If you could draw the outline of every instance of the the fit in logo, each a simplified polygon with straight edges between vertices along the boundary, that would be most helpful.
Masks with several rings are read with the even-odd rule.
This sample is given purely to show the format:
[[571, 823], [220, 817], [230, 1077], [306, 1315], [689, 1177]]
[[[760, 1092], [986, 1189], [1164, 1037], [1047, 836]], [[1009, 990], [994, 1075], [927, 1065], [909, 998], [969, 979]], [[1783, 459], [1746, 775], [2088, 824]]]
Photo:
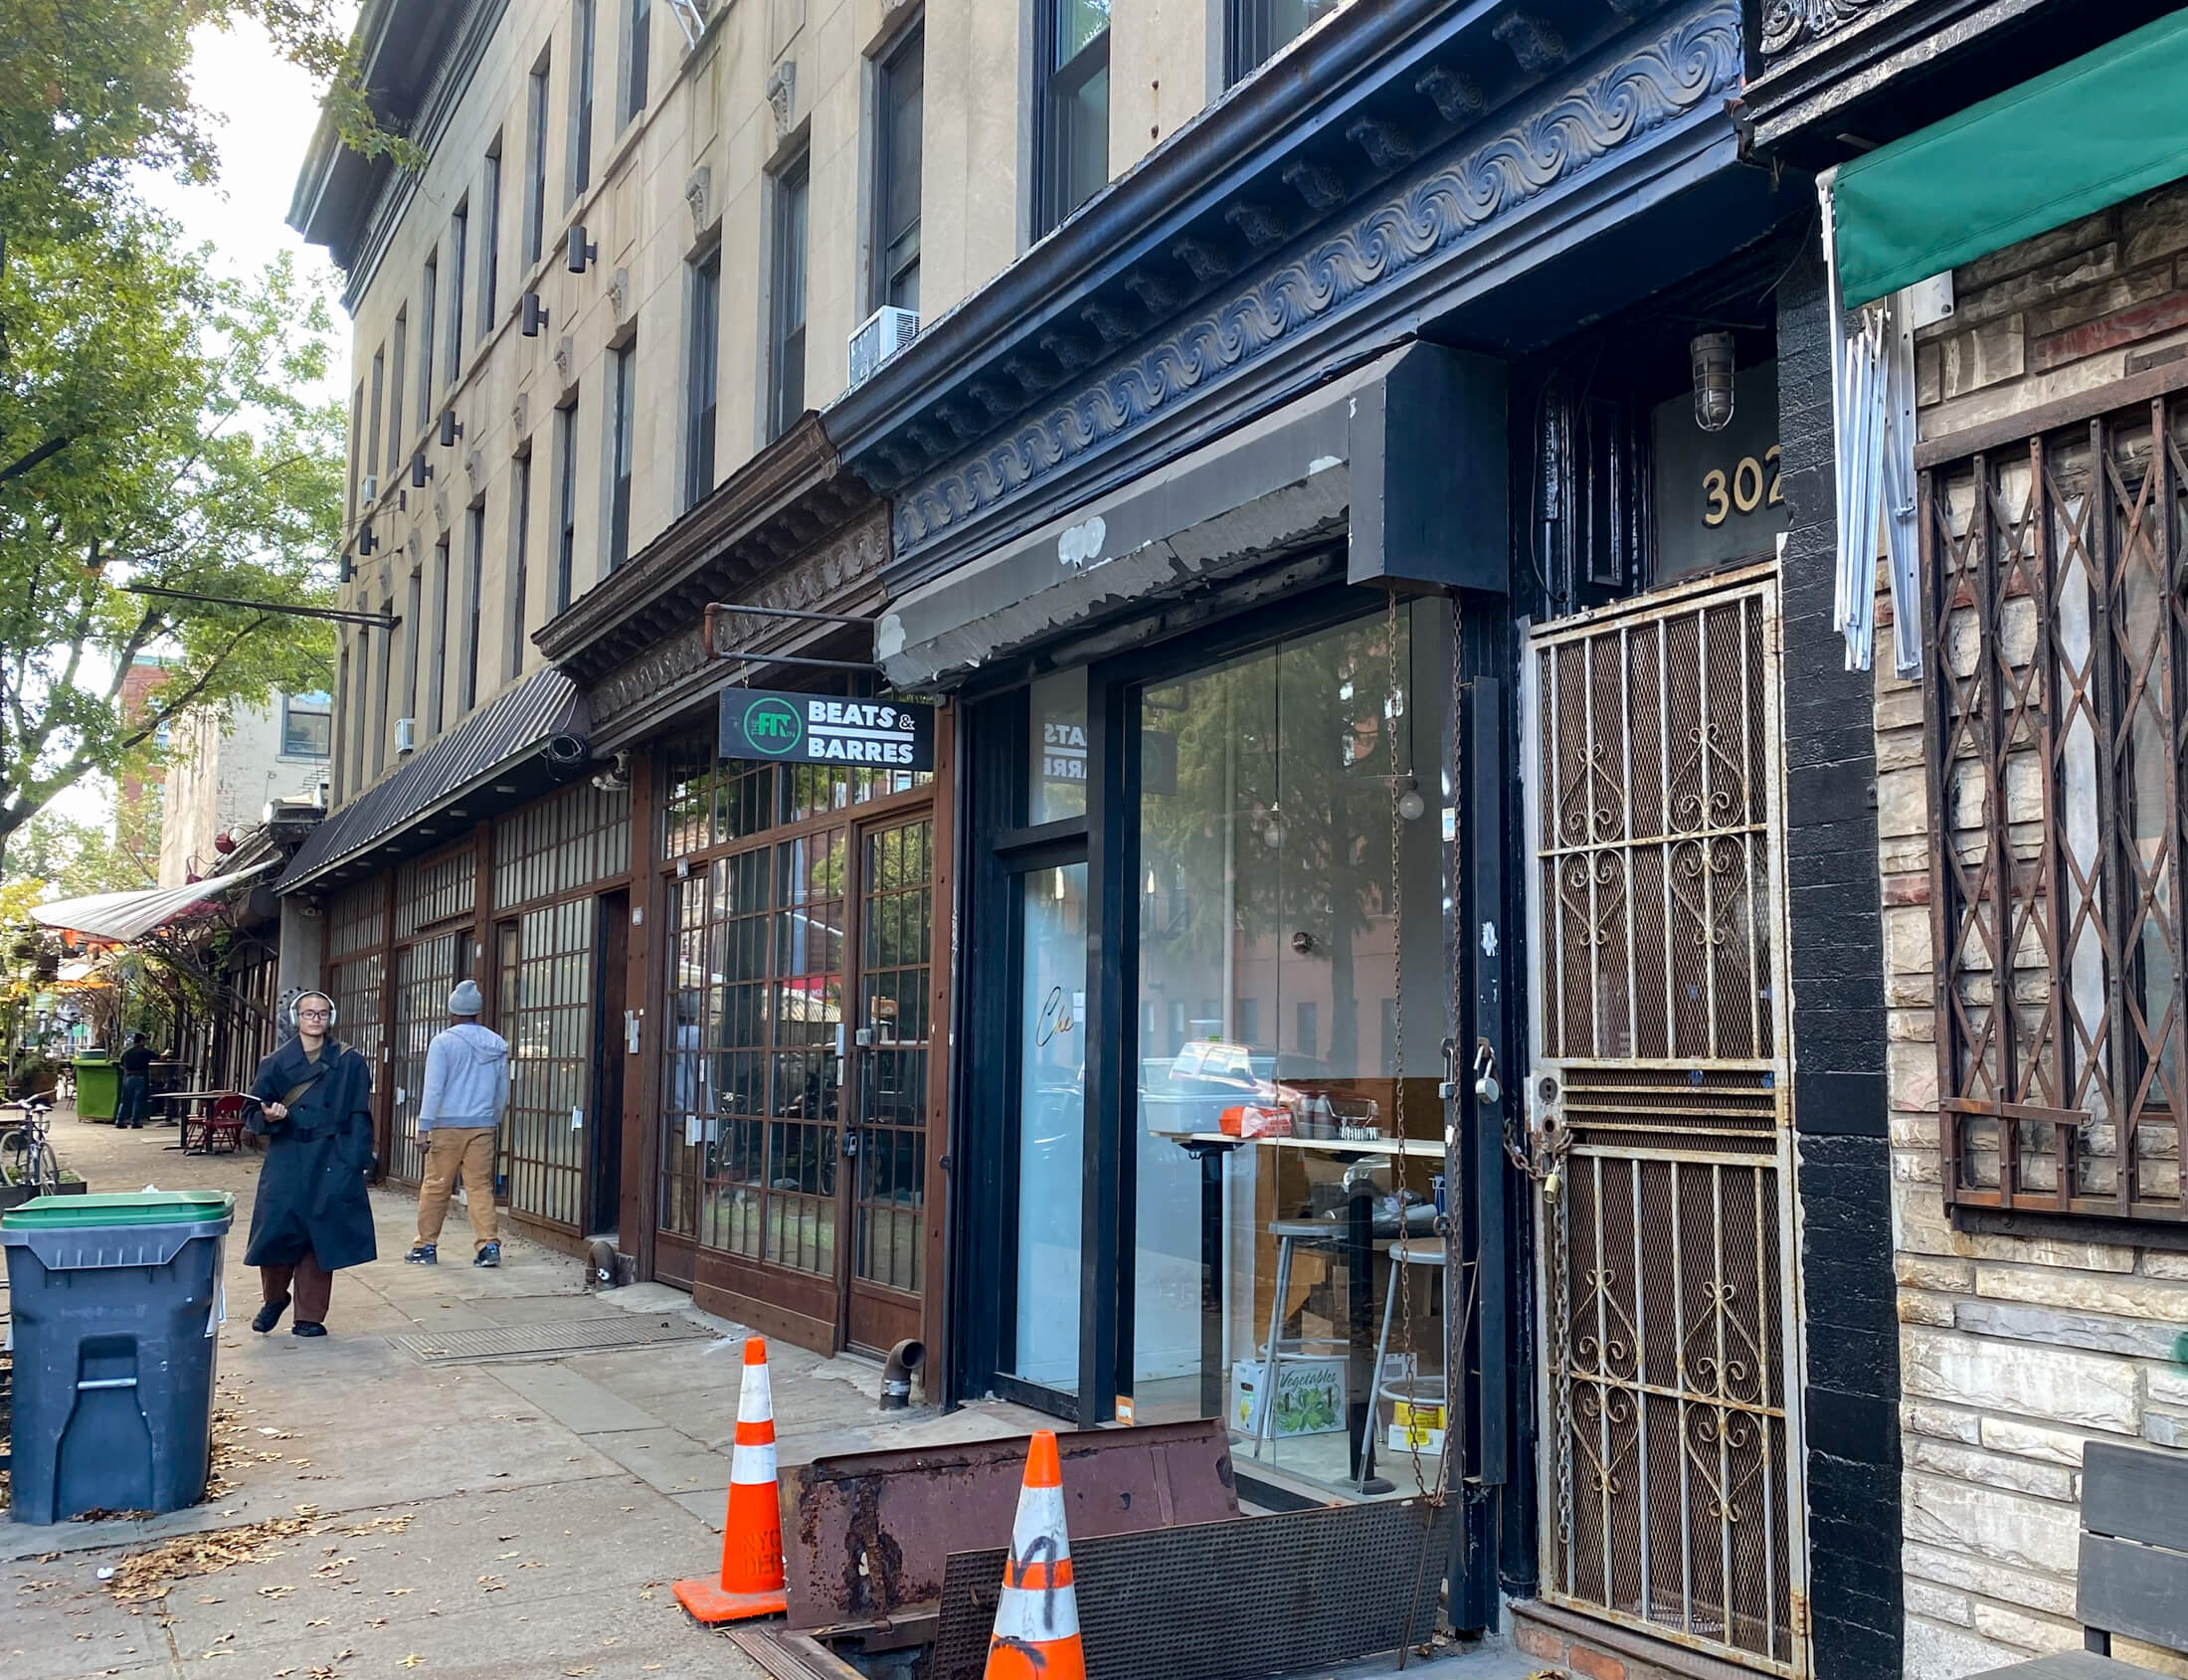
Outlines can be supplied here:
[[787, 755], [797, 750], [804, 738], [804, 723], [796, 707], [778, 698], [770, 697], [755, 701], [746, 711], [742, 726], [748, 743], [755, 752], [776, 756]]

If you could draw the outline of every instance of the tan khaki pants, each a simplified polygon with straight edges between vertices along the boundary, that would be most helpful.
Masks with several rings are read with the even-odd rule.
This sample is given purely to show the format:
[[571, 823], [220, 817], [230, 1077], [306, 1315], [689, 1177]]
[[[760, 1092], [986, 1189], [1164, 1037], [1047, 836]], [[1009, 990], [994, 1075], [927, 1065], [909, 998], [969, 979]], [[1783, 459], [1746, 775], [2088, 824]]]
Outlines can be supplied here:
[[445, 1127], [437, 1126], [430, 1132], [419, 1204], [418, 1241], [425, 1244], [437, 1243], [445, 1220], [454, 1181], [460, 1168], [475, 1250], [497, 1239], [494, 1188], [495, 1127]]

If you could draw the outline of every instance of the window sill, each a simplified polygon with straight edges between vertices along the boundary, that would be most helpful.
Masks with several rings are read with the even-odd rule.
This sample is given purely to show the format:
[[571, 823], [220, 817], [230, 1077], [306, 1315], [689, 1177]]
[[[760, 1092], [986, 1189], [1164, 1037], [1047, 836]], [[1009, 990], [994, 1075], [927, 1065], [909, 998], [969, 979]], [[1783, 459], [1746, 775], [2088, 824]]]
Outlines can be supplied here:
[[2074, 1240], [2117, 1246], [2136, 1246], [2167, 1251], [2188, 1252], [2188, 1219], [2180, 1222], [2072, 1213], [2053, 1213], [1960, 1207], [1947, 1209], [1951, 1225], [1956, 1231], [2030, 1239]]

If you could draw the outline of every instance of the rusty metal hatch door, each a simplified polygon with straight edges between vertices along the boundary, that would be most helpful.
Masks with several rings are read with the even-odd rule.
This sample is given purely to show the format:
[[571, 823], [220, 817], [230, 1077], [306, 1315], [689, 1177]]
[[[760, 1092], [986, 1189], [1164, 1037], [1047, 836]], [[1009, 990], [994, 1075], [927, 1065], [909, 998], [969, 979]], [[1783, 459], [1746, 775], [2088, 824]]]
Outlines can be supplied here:
[[1532, 940], [1530, 1151], [1538, 1170], [1538, 1305], [1543, 1347], [1543, 1573], [1546, 1598], [1767, 1673], [1808, 1672], [1795, 1219], [1786, 1008], [1778, 639], [1774, 571], [1756, 569], [1555, 622], [1530, 636], [1523, 689]]

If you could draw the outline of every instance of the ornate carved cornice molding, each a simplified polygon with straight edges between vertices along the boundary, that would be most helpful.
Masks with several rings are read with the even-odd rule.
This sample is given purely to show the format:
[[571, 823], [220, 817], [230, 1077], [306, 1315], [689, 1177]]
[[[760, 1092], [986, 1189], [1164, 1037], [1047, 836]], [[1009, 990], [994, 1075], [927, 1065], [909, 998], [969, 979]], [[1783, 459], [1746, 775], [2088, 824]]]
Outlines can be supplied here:
[[1399, 193], [1358, 213], [1346, 226], [1161, 337], [1145, 350], [1060, 400], [980, 454], [925, 478], [897, 495], [894, 551], [899, 559], [1256, 361], [1299, 334], [1349, 308], [1578, 176], [1622, 145], [1702, 110], [1738, 87], [1745, 68], [1737, 0], [1712, 0], [1562, 95], [1544, 98], [1504, 132], [1410, 178]]
[[1769, 0], [1762, 17], [1759, 47], [1764, 57], [1772, 57], [1826, 36], [1865, 16], [1877, 0]]

